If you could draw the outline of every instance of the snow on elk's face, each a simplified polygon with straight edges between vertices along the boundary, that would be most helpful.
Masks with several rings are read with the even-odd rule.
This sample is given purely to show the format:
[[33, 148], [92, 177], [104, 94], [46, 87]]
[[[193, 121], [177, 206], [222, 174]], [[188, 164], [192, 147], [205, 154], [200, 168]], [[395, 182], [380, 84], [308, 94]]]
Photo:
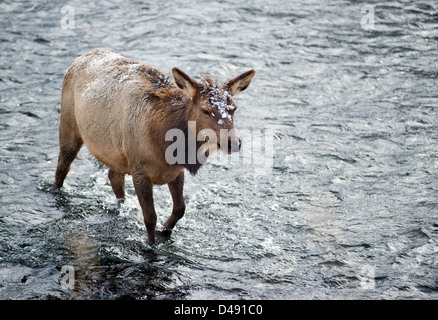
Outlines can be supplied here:
[[233, 101], [232, 97], [246, 89], [249, 85], [256, 71], [251, 70], [240, 75], [226, 82], [222, 82], [208, 78], [202, 80], [197, 82], [175, 67], [172, 71], [177, 85], [187, 93], [192, 99], [195, 104], [197, 114], [196, 121], [198, 136], [198, 140], [205, 141], [203, 145], [204, 150], [215, 151], [219, 149], [223, 152], [229, 154], [240, 151], [241, 145], [241, 141], [233, 125], [233, 119], [234, 113], [237, 107]]
[[198, 88], [200, 93], [200, 97], [198, 102], [198, 106], [200, 113], [198, 120], [201, 134], [205, 137], [205, 141], [210, 145], [215, 144], [215, 147], [225, 153], [239, 152], [241, 145], [241, 141], [233, 125], [233, 119], [234, 113], [237, 107], [233, 100], [230, 92], [226, 84], [207, 78], [198, 83]]

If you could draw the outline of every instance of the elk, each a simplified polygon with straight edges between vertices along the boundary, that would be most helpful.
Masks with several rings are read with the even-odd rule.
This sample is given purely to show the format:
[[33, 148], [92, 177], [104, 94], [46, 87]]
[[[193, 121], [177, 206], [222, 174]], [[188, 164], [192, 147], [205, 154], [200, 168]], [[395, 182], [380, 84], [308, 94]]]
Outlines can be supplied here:
[[[77, 58], [65, 73], [62, 89], [59, 129], [59, 143], [60, 149], [53, 190], [57, 190], [61, 188], [73, 162], [84, 142], [91, 154], [100, 162], [109, 168], [108, 176], [115, 196], [121, 203], [125, 198], [125, 174], [132, 175], [133, 184], [141, 207], [148, 236], [147, 244], [154, 245], [157, 216], [154, 208], [153, 195], [153, 185], [167, 184], [173, 200], [173, 207], [171, 215], [165, 223], [162, 233], [169, 235], [179, 219], [183, 216], [186, 208], [183, 195], [184, 169], [195, 175], [204, 162], [192, 156], [194, 152], [203, 152], [207, 158], [211, 151], [219, 150], [229, 153], [240, 150], [241, 142], [233, 127], [233, 115], [237, 107], [231, 97], [247, 89], [256, 72], [252, 69], [224, 83], [207, 77], [198, 82], [177, 68], [173, 68], [172, 72], [176, 85], [170, 81], [168, 76], [155, 68], [111, 52], [100, 50], [94, 50]], [[179, 129], [185, 134], [185, 154], [172, 164], [166, 160], [166, 149], [170, 147], [174, 141], [165, 140], [166, 134], [170, 129]], [[224, 128], [229, 132], [227, 143], [223, 143], [223, 139], [210, 139], [213, 131], [218, 137]], [[189, 135], [197, 137], [193, 148], [187, 148]], [[208, 129], [209, 134], [200, 139], [202, 131]]]

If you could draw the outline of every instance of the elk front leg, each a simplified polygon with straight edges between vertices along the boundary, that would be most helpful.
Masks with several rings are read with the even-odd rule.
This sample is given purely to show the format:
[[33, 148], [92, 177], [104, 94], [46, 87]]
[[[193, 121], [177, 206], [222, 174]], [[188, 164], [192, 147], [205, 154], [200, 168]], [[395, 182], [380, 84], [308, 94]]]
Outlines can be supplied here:
[[171, 215], [164, 225], [163, 233], [170, 233], [176, 224], [178, 220], [180, 220], [183, 216], [186, 208], [183, 195], [184, 177], [184, 170], [176, 179], [168, 184], [169, 189], [173, 200], [173, 210]]
[[133, 181], [136, 193], [143, 212], [144, 222], [147, 230], [148, 238], [148, 245], [155, 245], [155, 231], [157, 218], [156, 213], [154, 208], [153, 195], [153, 185], [149, 179], [140, 171], [135, 171], [133, 175]]

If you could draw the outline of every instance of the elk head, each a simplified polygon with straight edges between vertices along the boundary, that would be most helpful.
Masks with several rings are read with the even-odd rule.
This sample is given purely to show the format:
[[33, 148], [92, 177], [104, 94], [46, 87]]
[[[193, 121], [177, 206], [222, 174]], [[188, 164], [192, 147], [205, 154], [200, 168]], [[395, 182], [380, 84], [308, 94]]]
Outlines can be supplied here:
[[208, 78], [205, 78], [198, 83], [186, 74], [177, 68], [173, 68], [172, 72], [177, 86], [185, 92], [190, 98], [193, 104], [192, 115], [196, 122], [196, 135], [199, 141], [205, 141], [201, 144], [202, 148], [201, 153], [205, 153], [209, 155], [214, 151], [220, 150], [225, 153], [229, 154], [240, 151], [241, 146], [241, 141], [234, 127], [233, 121], [234, 113], [237, 107], [232, 97], [246, 89], [250, 83], [255, 74], [254, 70], [248, 71], [226, 82], [222, 82]]

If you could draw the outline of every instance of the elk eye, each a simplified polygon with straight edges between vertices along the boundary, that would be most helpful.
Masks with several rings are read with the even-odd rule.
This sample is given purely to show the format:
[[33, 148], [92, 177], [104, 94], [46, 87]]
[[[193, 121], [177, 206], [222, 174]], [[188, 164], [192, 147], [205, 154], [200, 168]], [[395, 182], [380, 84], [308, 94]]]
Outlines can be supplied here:
[[202, 109], [203, 113], [207, 115], [209, 115], [209, 111], [205, 109]]

